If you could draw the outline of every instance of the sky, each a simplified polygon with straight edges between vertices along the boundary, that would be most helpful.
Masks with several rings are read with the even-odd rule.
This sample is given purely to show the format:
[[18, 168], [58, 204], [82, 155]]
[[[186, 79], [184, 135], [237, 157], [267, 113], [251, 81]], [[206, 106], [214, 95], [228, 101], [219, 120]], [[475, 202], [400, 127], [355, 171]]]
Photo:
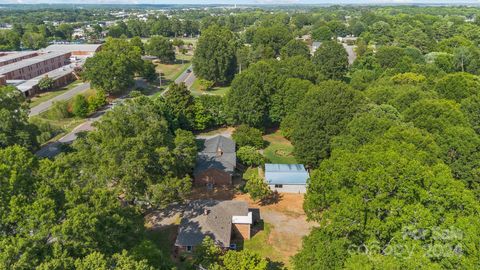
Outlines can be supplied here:
[[280, 4], [406, 4], [413, 3], [436, 4], [463, 4], [467, 3], [476, 4], [480, 4], [480, 0], [0, 0], [0, 3], [5, 4], [15, 4], [22, 3], [27, 4], [50, 3], [62, 3], [71, 4], [75, 3], [84, 4], [240, 4], [238, 5], [247, 4], [273, 4], [271, 5]]

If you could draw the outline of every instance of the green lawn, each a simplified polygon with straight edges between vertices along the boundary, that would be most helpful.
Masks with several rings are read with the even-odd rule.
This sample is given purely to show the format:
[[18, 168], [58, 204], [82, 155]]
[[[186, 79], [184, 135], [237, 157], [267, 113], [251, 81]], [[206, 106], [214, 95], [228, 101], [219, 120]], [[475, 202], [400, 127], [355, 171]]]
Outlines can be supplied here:
[[[257, 232], [251, 239], [243, 241], [243, 249], [248, 250], [254, 251], [263, 257], [269, 258], [273, 263], [280, 262], [280, 266], [283, 264], [288, 267], [289, 262], [285, 255], [277, 250], [272, 244], [270, 240], [270, 235], [274, 226], [268, 223], [263, 223], [263, 230]], [[274, 267], [273, 269], [281, 269], [283, 268], [278, 268]], [[284, 243], [282, 244], [288, 245], [288, 243]]]
[[264, 151], [264, 156], [269, 160], [267, 161], [271, 163], [290, 164], [296, 164], [297, 162], [293, 154], [294, 146], [285, 138], [281, 134], [279, 130], [274, 133], [265, 135], [264, 140], [268, 142], [268, 147]]
[[30, 108], [31, 108], [36, 106], [43, 102], [44, 102], [64, 93], [76, 86], [77, 86], [82, 83], [81, 81], [77, 80], [59, 89], [54, 90], [41, 93], [30, 99], [30, 104], [29, 102]]
[[200, 89], [200, 80], [198, 79], [196, 79], [192, 85], [191, 89], [190, 89], [193, 95], [196, 96], [202, 95], [205, 94], [215, 95], [224, 96], [230, 88], [230, 86], [218, 87], [213, 87], [211, 90], [205, 91], [198, 90]]

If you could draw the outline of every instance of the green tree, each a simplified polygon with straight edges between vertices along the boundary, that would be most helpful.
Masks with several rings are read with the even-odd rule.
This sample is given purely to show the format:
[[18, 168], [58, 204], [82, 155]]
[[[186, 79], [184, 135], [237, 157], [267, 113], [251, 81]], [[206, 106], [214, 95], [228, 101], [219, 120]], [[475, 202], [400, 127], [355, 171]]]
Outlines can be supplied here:
[[259, 149], [263, 147], [264, 143], [261, 130], [251, 127], [247, 125], [239, 125], [235, 130], [232, 135], [232, 138], [239, 147], [248, 146], [255, 147], [253, 148]]
[[328, 26], [321, 26], [317, 28], [315, 28], [312, 32], [312, 38], [317, 41], [328, 41], [332, 40], [334, 34], [333, 33]]
[[36, 136], [38, 132], [36, 127], [28, 122], [28, 107], [21, 92], [14, 87], [10, 86], [0, 86], [0, 148], [2, 148], [16, 144], [27, 148], [33, 150], [38, 147]]
[[282, 86], [273, 94], [271, 98], [270, 117], [274, 122], [280, 122], [289, 114], [293, 113], [296, 109], [299, 103], [303, 98], [309, 89], [313, 85], [310, 81], [294, 78], [286, 79]]
[[219, 83], [227, 83], [231, 81], [234, 75], [236, 68], [236, 38], [232, 32], [225, 28], [214, 25], [203, 31], [198, 41], [194, 56], [192, 61], [195, 74], [201, 78]]
[[153, 82], [157, 80], [158, 78], [158, 76], [156, 72], [156, 68], [154, 64], [152, 62], [148, 60], [144, 60], [143, 63], [143, 67], [140, 73], [141, 73], [141, 76], [147, 80], [149, 82]]
[[215, 243], [213, 239], [208, 236], [207, 236], [202, 240], [202, 244], [195, 249], [195, 262], [200, 265], [208, 269], [218, 262], [222, 253], [222, 250]]
[[47, 76], [44, 76], [38, 83], [38, 87], [43, 91], [50, 90], [54, 85], [54, 80]]
[[270, 98], [275, 92], [281, 81], [277, 73], [269, 63], [262, 61], [250, 66], [251, 67], [236, 76], [232, 83], [231, 89], [226, 96], [227, 112], [232, 123], [245, 124], [255, 127], [264, 126], [269, 120]]
[[267, 270], [269, 265], [267, 259], [263, 258], [258, 254], [254, 252], [249, 250], [245, 250], [237, 251], [230, 250], [223, 255], [221, 259], [222, 263], [226, 270]]
[[145, 47], [145, 50], [147, 54], [158, 57], [161, 62], [170, 63], [174, 62], [175, 60], [175, 52], [171, 41], [167, 38], [160, 36], [154, 36], [149, 39], [149, 40]]
[[85, 96], [79, 94], [75, 96], [75, 97], [72, 104], [72, 111], [75, 116], [83, 118], [86, 117], [89, 111], [89, 105]]
[[265, 159], [262, 154], [258, 152], [256, 148], [251, 146], [242, 146], [236, 151], [237, 156], [241, 163], [247, 166], [259, 166], [264, 164], [265, 163]]
[[319, 47], [315, 53], [313, 58], [313, 62], [316, 66], [316, 70], [320, 73], [320, 77], [322, 80], [329, 79], [338, 80], [342, 80], [346, 74], [348, 69], [348, 55], [343, 46], [335, 41], [326, 41]]
[[20, 50], [21, 41], [21, 37], [19, 33], [13, 30], [0, 30], [0, 50], [7, 51]]
[[281, 57], [284, 58], [295, 56], [303, 56], [307, 58], [311, 57], [310, 56], [310, 51], [308, 47], [302, 40], [291, 39], [285, 46], [281, 48], [280, 53]]
[[460, 103], [462, 99], [467, 98], [477, 93], [480, 88], [480, 79], [476, 76], [466, 73], [455, 73], [451, 74], [448, 74], [437, 82], [435, 89], [441, 96], [445, 98], [454, 100]]
[[142, 40], [139, 36], [135, 36], [131, 39], [130, 40], [130, 44], [139, 48], [141, 52], [142, 55], [146, 54], [145, 53], [145, 48], [144, 44]]
[[169, 86], [168, 90], [164, 96], [165, 101], [168, 107], [171, 111], [179, 126], [180, 127], [186, 129], [190, 129], [194, 126], [195, 116], [195, 103], [194, 98], [191, 93], [183, 82], [180, 84], [176, 84], [174, 83]]
[[108, 39], [101, 51], [97, 53], [92, 57], [87, 59], [83, 69], [85, 69], [83, 76], [90, 81], [93, 87], [104, 91], [109, 94], [126, 90], [128, 88], [134, 84], [134, 77], [135, 73], [141, 70], [142, 66], [141, 53], [139, 48], [130, 44], [128, 41], [120, 39]]
[[253, 201], [262, 200], [268, 198], [272, 193], [272, 192], [268, 186], [264, 179], [257, 175], [253, 175], [253, 176], [249, 178], [245, 185], [245, 189], [249, 194]]
[[30, 49], [37, 50], [46, 47], [47, 43], [45, 38], [42, 34], [33, 32], [26, 32], [22, 37], [22, 43], [23, 47]]
[[291, 136], [295, 149], [295, 155], [298, 161], [311, 166], [317, 166], [321, 160], [328, 157], [330, 152], [330, 141], [332, 137], [340, 134], [345, 128], [356, 112], [358, 112], [364, 103], [364, 99], [361, 93], [354, 90], [344, 83], [336, 81], [326, 81], [315, 87], [309, 91], [298, 105], [298, 110], [294, 113], [292, 117], [298, 120], [293, 123]]
[[89, 113], [94, 112], [103, 106], [107, 104], [107, 97], [104, 91], [98, 90], [95, 94], [88, 97], [88, 111], [91, 112]]

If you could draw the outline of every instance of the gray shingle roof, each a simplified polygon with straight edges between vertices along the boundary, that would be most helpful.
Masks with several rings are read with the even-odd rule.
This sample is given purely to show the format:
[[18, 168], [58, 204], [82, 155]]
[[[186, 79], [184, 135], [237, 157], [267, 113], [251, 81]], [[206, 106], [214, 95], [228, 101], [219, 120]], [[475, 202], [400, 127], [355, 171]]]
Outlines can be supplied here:
[[[196, 201], [192, 201], [187, 207], [183, 215], [175, 244], [177, 246], [196, 246], [200, 245], [204, 238], [208, 236], [213, 239], [216, 244], [222, 247], [229, 247], [231, 238], [232, 226], [232, 216], [248, 216], [248, 203], [241, 201], [225, 201], [203, 200], [198, 200]], [[208, 210], [208, 214], [204, 214], [204, 209]]]
[[197, 158], [196, 166], [194, 174], [196, 174], [211, 168], [215, 168], [221, 170], [231, 173], [233, 173], [236, 165], [236, 160], [235, 143], [230, 139], [226, 137], [220, 135], [215, 137], [205, 140], [204, 147], [201, 152], [198, 153]]

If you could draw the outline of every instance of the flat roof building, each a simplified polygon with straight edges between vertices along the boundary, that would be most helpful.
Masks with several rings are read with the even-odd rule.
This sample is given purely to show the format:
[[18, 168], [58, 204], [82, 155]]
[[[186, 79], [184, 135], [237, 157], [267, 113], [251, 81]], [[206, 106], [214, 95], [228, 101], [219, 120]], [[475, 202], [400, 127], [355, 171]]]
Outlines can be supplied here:
[[265, 180], [271, 189], [279, 192], [290, 193], [305, 193], [306, 191], [307, 180], [309, 179], [309, 173], [302, 164], [265, 164]]
[[71, 53], [72, 56], [78, 56], [91, 57], [97, 52], [101, 50], [102, 44], [53, 44], [43, 49], [43, 51], [48, 52], [67, 52]]
[[21, 61], [25, 59], [31, 58], [37, 56], [38, 56], [38, 52], [34, 51], [27, 51], [23, 52], [18, 52], [10, 53], [6, 53], [0, 56], [0, 67], [17, 62]]
[[72, 53], [66, 52], [53, 52], [51, 53], [46, 53], [17, 62], [13, 63], [0, 67], [0, 75], [4, 75], [6, 78], [6, 80], [28, 80], [41, 75], [48, 72], [61, 67], [69, 63], [69, 58]]

